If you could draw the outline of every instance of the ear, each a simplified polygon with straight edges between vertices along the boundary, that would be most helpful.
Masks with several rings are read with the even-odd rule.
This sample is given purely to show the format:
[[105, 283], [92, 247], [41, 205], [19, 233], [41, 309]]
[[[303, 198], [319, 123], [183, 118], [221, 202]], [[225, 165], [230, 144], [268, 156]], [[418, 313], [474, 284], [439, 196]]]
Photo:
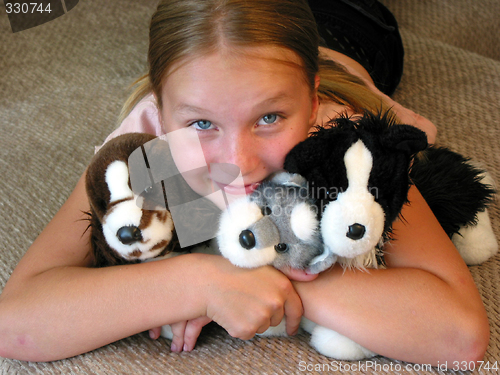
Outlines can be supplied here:
[[382, 142], [383, 146], [406, 153], [408, 155], [412, 155], [427, 148], [428, 147], [427, 136], [423, 131], [413, 126], [407, 125], [398, 125], [396, 124], [389, 127], [387, 131], [382, 134]]

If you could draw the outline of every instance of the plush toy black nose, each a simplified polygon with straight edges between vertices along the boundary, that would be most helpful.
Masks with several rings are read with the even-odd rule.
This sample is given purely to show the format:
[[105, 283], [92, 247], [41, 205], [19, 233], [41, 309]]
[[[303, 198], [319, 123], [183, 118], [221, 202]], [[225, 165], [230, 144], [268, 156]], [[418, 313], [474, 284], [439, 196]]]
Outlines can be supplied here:
[[242, 247], [248, 250], [249, 250], [255, 247], [256, 243], [255, 238], [255, 236], [253, 232], [249, 230], [244, 230], [240, 233], [239, 238], [239, 242]]
[[277, 245], [275, 245], [275, 250], [279, 253], [284, 253], [288, 251], [288, 245], [285, 243], [280, 243]]
[[349, 226], [346, 236], [351, 239], [356, 240], [362, 239], [366, 231], [366, 229], [363, 225], [356, 223], [354, 224]]
[[117, 236], [120, 241], [121, 242], [126, 245], [128, 245], [142, 240], [142, 235], [141, 231], [138, 227], [134, 226], [125, 226], [120, 228], [117, 232]]

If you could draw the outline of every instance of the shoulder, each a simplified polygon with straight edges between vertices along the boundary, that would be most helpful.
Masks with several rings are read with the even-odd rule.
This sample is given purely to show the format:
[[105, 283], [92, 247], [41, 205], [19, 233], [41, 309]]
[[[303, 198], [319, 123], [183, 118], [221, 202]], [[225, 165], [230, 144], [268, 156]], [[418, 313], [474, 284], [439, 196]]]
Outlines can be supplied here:
[[[149, 94], [142, 99], [137, 104], [127, 116], [119, 125], [105, 140], [103, 144], [116, 137], [123, 134], [136, 132], [150, 134], [157, 136], [161, 136], [164, 132], [159, 117], [159, 113], [156, 100], [153, 94]], [[101, 147], [96, 147], [96, 152], [99, 148]]]
[[[331, 49], [320, 47], [320, 55], [341, 64], [348, 72], [362, 79], [368, 88], [378, 95], [385, 104], [395, 112], [401, 123], [412, 125], [426, 132], [430, 144], [434, 144], [437, 134], [437, 128], [431, 121], [424, 117], [417, 114], [413, 111], [403, 106], [395, 101], [390, 97], [379, 90], [375, 85], [369, 73], [361, 64], [349, 57]], [[331, 102], [320, 103], [318, 111], [318, 124], [323, 124], [334, 118], [338, 117], [342, 113], [350, 115], [354, 114], [352, 110], [348, 107]]]

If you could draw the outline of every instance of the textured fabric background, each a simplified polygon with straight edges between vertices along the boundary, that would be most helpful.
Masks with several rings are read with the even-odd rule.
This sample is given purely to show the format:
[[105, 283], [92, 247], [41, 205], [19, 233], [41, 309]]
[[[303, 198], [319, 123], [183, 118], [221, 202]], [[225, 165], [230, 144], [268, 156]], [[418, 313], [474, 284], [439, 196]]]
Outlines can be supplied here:
[[[127, 86], [145, 70], [149, 18], [157, 0], [112, 0], [106, 1], [82, 0], [70, 13], [49, 23], [18, 33], [12, 34], [4, 7], [0, 4], [0, 237], [0, 291], [25, 251], [67, 198], [93, 153], [93, 146], [101, 143], [107, 134], [115, 128], [120, 107], [127, 95]], [[496, 0], [383, 0], [399, 21], [406, 49], [405, 73], [394, 99], [434, 121], [439, 130], [438, 142], [479, 161], [500, 181], [500, 2]], [[286, 374], [301, 373], [299, 363], [327, 365], [332, 361], [309, 348], [307, 333], [288, 339], [255, 339], [248, 341], [232, 339], [220, 328], [211, 326], [205, 329], [193, 353], [172, 354], [167, 340], [152, 341], [143, 333], [76, 357], [51, 363], [29, 363], [0, 358], [0, 374], [134, 374], [138, 373], [207, 374]], [[500, 255], [483, 264], [470, 268], [487, 308], [491, 329], [491, 339], [485, 360], [492, 362], [500, 360], [499, 280]], [[497, 202], [490, 212], [498, 239], [500, 235], [500, 207]], [[375, 364], [388, 366], [404, 363], [377, 356]], [[379, 366], [364, 373], [392, 373]], [[426, 371], [402, 371], [406, 373], [442, 373], [436, 369]]]

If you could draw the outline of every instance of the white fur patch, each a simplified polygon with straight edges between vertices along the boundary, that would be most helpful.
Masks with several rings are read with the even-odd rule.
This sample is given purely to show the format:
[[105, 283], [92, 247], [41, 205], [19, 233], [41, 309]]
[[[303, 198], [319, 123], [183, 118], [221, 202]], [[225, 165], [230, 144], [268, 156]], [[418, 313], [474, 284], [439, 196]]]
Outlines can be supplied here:
[[498, 252], [498, 243], [492, 228], [488, 212], [488, 210], [486, 210], [477, 214], [478, 221], [476, 225], [464, 227], [460, 229], [459, 233], [452, 236], [452, 241], [467, 265], [477, 265], [483, 263]]
[[311, 239], [318, 227], [319, 223], [314, 212], [312, 210], [310, 206], [304, 202], [302, 202], [294, 207], [291, 213], [290, 221], [291, 227], [296, 236], [300, 239], [304, 241], [308, 241]]
[[311, 345], [321, 354], [341, 360], [360, 360], [375, 356], [375, 353], [363, 347], [352, 340], [334, 331], [324, 327], [317, 325], [312, 329], [311, 341]]
[[[170, 241], [172, 238], [174, 225], [170, 214], [167, 212], [168, 217], [166, 222], [161, 222], [155, 214], [147, 228], [141, 228], [142, 240], [128, 245], [124, 244], [118, 239], [117, 234], [118, 230], [125, 226], [134, 226], [139, 227], [143, 211], [136, 203], [134, 199], [116, 204], [112, 209], [103, 219], [103, 233], [109, 245], [116, 251], [126, 259], [130, 260], [135, 259], [143, 260], [151, 258], [161, 253], [164, 247], [158, 249], [152, 250], [154, 246], [163, 241]], [[129, 255], [135, 251], [140, 251], [142, 254], [137, 258], [130, 258]]]
[[270, 327], [264, 332], [261, 334], [257, 334], [260, 336], [288, 336], [288, 335], [286, 331], [286, 318], [283, 318], [280, 323], [276, 326], [272, 326]]
[[[129, 260], [136, 259], [143, 260], [151, 258], [161, 253], [164, 248], [152, 250], [154, 246], [163, 241], [171, 241], [173, 233], [173, 221], [169, 212], [165, 212], [168, 216], [166, 222], [161, 222], [155, 214], [148, 227], [142, 228], [142, 241], [127, 245], [119, 241], [117, 233], [120, 228], [128, 226], [134, 226], [139, 227], [143, 211], [138, 204], [138, 197], [134, 195], [128, 184], [129, 180], [129, 173], [127, 164], [122, 161], [113, 161], [106, 170], [105, 178], [110, 194], [110, 204], [125, 199], [129, 199], [114, 205], [104, 217], [102, 224], [104, 236], [108, 244], [124, 258]], [[137, 258], [128, 256], [135, 251], [140, 251], [142, 254]]]
[[[384, 228], [385, 216], [383, 209], [375, 200], [374, 196], [368, 191], [368, 183], [373, 161], [372, 155], [360, 139], [348, 149], [344, 157], [348, 181], [348, 187], [345, 191], [338, 194], [337, 200], [329, 203], [324, 212], [321, 222], [321, 232], [326, 246], [334, 253], [342, 257], [353, 258], [373, 250], [380, 240]], [[350, 226], [354, 224], [360, 224], [364, 226], [366, 231], [361, 239], [356, 240], [346, 237]]]
[[129, 173], [127, 164], [122, 161], [118, 160], [109, 164], [106, 170], [105, 175], [105, 180], [107, 185], [110, 192], [110, 201], [111, 203], [119, 200], [133, 197], [133, 193], [128, 184], [129, 178]]
[[246, 196], [237, 200], [231, 204], [227, 210], [222, 213], [219, 224], [219, 228], [225, 228], [223, 231], [219, 229], [217, 237], [219, 249], [222, 255], [235, 265], [240, 267], [253, 268], [271, 264], [277, 255], [273, 245], [262, 249], [254, 249], [248, 250], [243, 248], [239, 242], [239, 236], [242, 231], [247, 229], [253, 224], [263, 217], [261, 210], [258, 205], [254, 203]]

